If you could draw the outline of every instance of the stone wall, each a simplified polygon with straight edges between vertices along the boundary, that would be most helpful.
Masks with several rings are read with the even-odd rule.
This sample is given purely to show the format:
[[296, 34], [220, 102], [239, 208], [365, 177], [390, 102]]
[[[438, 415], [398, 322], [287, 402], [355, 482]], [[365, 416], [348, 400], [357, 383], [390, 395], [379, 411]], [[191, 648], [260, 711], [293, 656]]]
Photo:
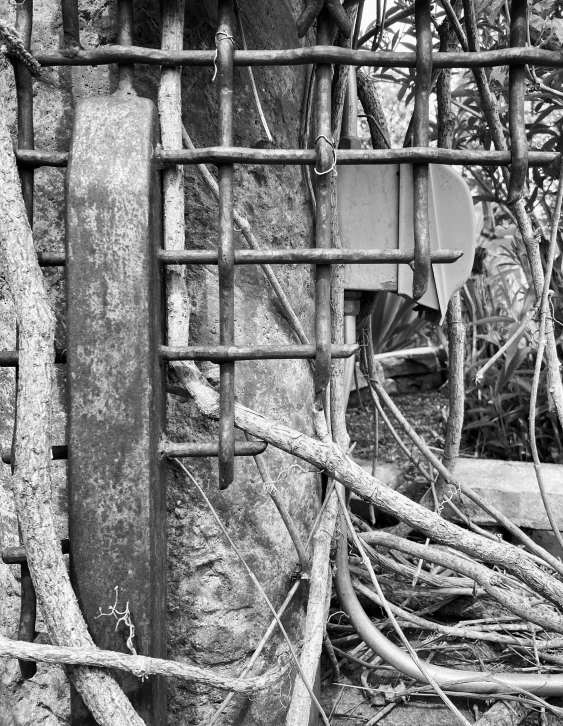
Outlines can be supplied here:
[[[239, 672], [270, 622], [270, 613], [193, 487], [180, 472], [170, 470], [168, 494], [169, 534], [168, 609], [169, 656], [232, 674]], [[205, 459], [189, 465], [208, 493], [219, 514], [276, 606], [280, 604], [291, 584], [296, 562], [293, 546], [251, 460], [238, 460], [236, 481], [227, 492], [218, 493], [216, 463]], [[265, 248], [311, 246], [313, 216], [299, 167], [238, 166], [235, 173], [235, 202]], [[237, 366], [237, 399], [244, 404], [310, 434], [312, 390], [309, 368], [304, 361], [243, 362]], [[81, 97], [111, 92], [116, 85], [114, 67], [46, 69], [35, 90], [36, 147], [64, 151], [69, 147], [74, 103]], [[37, 675], [29, 682], [20, 681], [16, 661], [0, 663], [0, 724], [57, 726], [68, 722], [68, 686], [62, 669], [39, 664]], [[236, 275], [236, 339], [239, 344], [295, 342], [260, 268], [238, 267]], [[294, 67], [253, 70], [276, 147], [297, 148], [301, 103], [308, 69]], [[263, 4], [260, 0], [239, 0], [249, 48], [299, 46], [293, 21], [303, 5], [297, 0]], [[216, 144], [216, 90], [212, 82], [212, 68], [196, 68], [183, 71], [183, 120], [196, 146]], [[35, 239], [39, 250], [64, 249], [64, 170], [41, 169], [36, 172]], [[186, 248], [215, 248], [217, 243], [217, 204], [195, 169], [186, 167]], [[192, 304], [191, 339], [195, 344], [218, 342], [217, 268], [193, 266], [187, 274]], [[318, 508], [319, 484], [316, 474], [294, 470], [280, 477], [278, 486], [305, 539]], [[205, 721], [224, 694], [171, 681], [169, 689], [169, 723], [177, 726]], [[246, 69], [235, 69], [235, 144], [260, 147], [268, 143], [256, 109]], [[237, 698], [222, 723], [253, 724], [281, 724], [290, 688], [289, 680], [276, 693], [252, 699]], [[217, 425], [203, 419], [192, 404], [169, 396], [168, 437], [176, 441], [208, 440], [217, 436]], [[115, 42], [115, 4], [96, 0], [80, 4], [83, 45], [94, 46]], [[308, 333], [313, 337], [313, 280], [310, 269], [296, 266], [275, 268]], [[187, 0], [185, 48], [213, 48], [216, 20], [216, 5]], [[62, 41], [61, 14], [57, 0], [44, 0], [35, 10], [33, 48], [58, 48]], [[10, 637], [16, 629], [19, 601], [18, 568], [0, 565], [0, 629]], [[0, 442], [3, 449], [10, 444], [13, 419], [14, 371], [0, 368]], [[145, 1], [136, 4], [136, 44], [158, 47], [158, 4]], [[1, 466], [0, 539], [3, 546], [17, 542], [17, 526], [10, 495], [8, 466]], [[44, 273], [58, 321], [57, 342], [64, 348], [65, 330], [64, 273], [56, 268]], [[0, 277], [0, 348], [14, 348], [14, 314], [4, 278]], [[65, 371], [57, 366], [57, 392], [54, 405], [53, 443], [65, 442]], [[53, 463], [54, 499], [61, 535], [66, 534], [65, 495], [65, 463]], [[156, 100], [159, 68], [138, 67], [136, 87], [139, 94]], [[10, 67], [2, 69], [0, 90], [6, 100], [11, 126], [15, 133], [15, 91]], [[265, 454], [274, 480], [292, 465], [292, 458], [270, 449]], [[285, 621], [299, 643], [305, 600], [297, 598]], [[275, 661], [279, 637], [274, 637], [259, 665], [263, 669]], [[15, 7], [7, 0], [0, 0], [0, 17], [13, 21]], [[217, 367], [208, 364], [204, 369], [211, 382], [217, 378]], [[242, 235], [235, 234], [237, 247], [245, 247]]]

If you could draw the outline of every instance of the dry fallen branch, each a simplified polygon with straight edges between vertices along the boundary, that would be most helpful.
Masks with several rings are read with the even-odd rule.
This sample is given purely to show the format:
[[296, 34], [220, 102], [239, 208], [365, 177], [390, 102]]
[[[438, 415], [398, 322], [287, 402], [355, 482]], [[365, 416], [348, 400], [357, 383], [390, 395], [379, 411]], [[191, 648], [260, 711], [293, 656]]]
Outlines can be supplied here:
[[321, 652], [327, 612], [327, 589], [330, 593], [331, 580], [330, 565], [330, 552], [338, 509], [338, 503], [335, 490], [332, 491], [316, 534], [311, 571], [311, 577], [304, 636], [304, 647], [300, 660], [301, 667], [304, 677], [296, 676], [291, 702], [286, 721], [287, 726], [294, 726], [307, 722], [310, 709], [310, 693], [304, 682], [305, 677], [307, 684], [314, 684], [319, 659]]
[[[339, 448], [330, 442], [315, 440], [300, 432], [237, 404], [235, 408], [235, 425], [248, 433], [321, 469], [366, 501], [387, 513], [405, 522], [438, 543], [453, 547], [479, 560], [503, 568], [520, 579], [533, 590], [558, 606], [563, 608], [563, 583], [537, 567], [523, 550], [501, 541], [495, 542], [467, 531], [392, 490], [366, 472]], [[219, 395], [205, 381], [194, 365], [183, 365], [179, 372], [184, 386], [193, 398], [200, 412], [216, 421], [219, 416]], [[326, 429], [323, 411], [315, 410], [314, 415], [316, 429], [323, 434]]]
[[[448, 636], [508, 645], [514, 645], [530, 647], [530, 641], [498, 633], [482, 631], [478, 628], [464, 627], [460, 624], [452, 626], [429, 620], [421, 617], [416, 613], [412, 613], [388, 601], [389, 608], [400, 621], [403, 628], [410, 627], [444, 634]], [[353, 585], [356, 590], [383, 608], [383, 602], [380, 596], [370, 588], [365, 586], [359, 579], [353, 577]]]
[[[442, 462], [446, 469], [453, 474], [458, 459], [463, 426], [465, 394], [464, 385], [464, 357], [466, 328], [462, 316], [461, 296], [459, 290], [453, 295], [448, 305], [447, 314], [449, 408]], [[455, 120], [451, 107], [451, 69], [443, 69], [437, 81], [437, 100], [438, 146], [452, 149]], [[455, 41], [455, 31], [452, 25], [452, 20], [445, 19], [439, 29], [441, 51], [458, 51], [458, 45]], [[436, 496], [440, 502], [444, 497], [446, 482], [440, 477], [436, 485]]]
[[360, 533], [361, 539], [371, 544], [401, 551], [412, 556], [421, 558], [465, 575], [481, 586], [490, 596], [513, 613], [526, 621], [532, 622], [550, 631], [557, 632], [563, 634], [563, 618], [544, 605], [533, 603], [522, 594], [517, 593], [513, 588], [509, 588], [506, 578], [483, 565], [465, 558], [459, 557], [448, 551], [438, 547], [426, 547], [421, 544], [381, 531], [374, 531], [367, 533]]
[[[386, 414], [379, 399], [380, 395], [395, 418], [426, 460], [433, 466], [450, 488], [447, 494], [439, 503], [439, 514], [446, 503], [470, 530], [492, 541], [496, 541], [495, 536], [474, 524], [453, 502], [457, 493], [462, 492], [487, 512], [518, 539], [523, 542], [534, 555], [539, 564], [546, 562], [557, 572], [563, 575], [563, 564], [534, 542], [496, 508], [468, 487], [463, 487], [451, 474], [446, 465], [435, 456], [422, 438], [408, 422], [391, 398], [386, 393], [377, 379], [373, 362], [373, 345], [369, 326], [368, 332], [363, 336], [366, 343], [362, 357], [364, 375], [369, 385], [369, 391], [375, 407], [402, 450], [431, 485], [431, 489], [425, 494], [420, 503], [427, 507], [433, 498], [433, 478], [420, 464], [402, 441]], [[406, 537], [410, 530], [403, 524], [398, 524], [394, 532]]]
[[[563, 564], [556, 558], [535, 542], [497, 508], [474, 490], [454, 478], [438, 458], [429, 448], [423, 439], [408, 422], [376, 377], [371, 365], [371, 369], [368, 382], [372, 390], [384, 403], [409, 437], [450, 488], [448, 492], [448, 498], [441, 504], [450, 503], [454, 494], [460, 492], [477, 504], [480, 508], [491, 515], [496, 521], [521, 542], [538, 558], [540, 558], [558, 573], [563, 576]], [[368, 348], [368, 363], [370, 357]]]
[[280, 681], [289, 669], [290, 663], [274, 668], [261, 675], [247, 678], [236, 678], [220, 675], [210, 670], [184, 663], [149, 657], [131, 655], [110, 651], [87, 648], [74, 648], [14, 641], [0, 635], [0, 657], [10, 657], [64, 665], [76, 665], [100, 668], [113, 668], [129, 672], [140, 678], [156, 675], [176, 678], [223, 690], [229, 690], [239, 693], [250, 693], [266, 689]]
[[[368, 571], [375, 593], [366, 588], [364, 594], [368, 594], [373, 599], [383, 608], [397, 635], [421, 673], [457, 720], [466, 726], [470, 726], [467, 720], [451, 700], [444, 692], [438, 683], [422, 661], [406, 637], [395, 617], [395, 613], [399, 610], [403, 616], [406, 612], [388, 602], [385, 597], [363, 545], [352, 525], [344, 498], [339, 491], [339, 498], [342, 517], [343, 531], [347, 527], [349, 535], [351, 536], [364, 564]], [[360, 582], [356, 584], [364, 591]], [[345, 541], [345, 535], [341, 536]]]
[[[316, 535], [314, 549], [304, 637], [304, 644], [301, 656], [301, 666], [310, 683], [314, 682], [318, 670], [330, 602], [332, 583], [330, 558], [337, 518], [338, 506], [336, 486], [327, 490], [322, 515]], [[333, 438], [347, 449], [348, 443], [345, 421], [343, 397], [343, 362], [339, 361], [332, 366], [330, 383], [326, 395], [330, 400], [331, 429]], [[335, 266], [332, 271], [331, 302], [331, 323], [333, 340], [338, 343], [343, 343], [343, 284], [340, 266]], [[302, 679], [296, 678], [285, 726], [305, 726], [309, 723], [310, 699]], [[334, 234], [338, 227], [334, 218], [335, 203], [333, 207], [332, 226], [333, 246], [340, 246], [338, 237]], [[335, 195], [335, 186], [333, 182], [331, 194]], [[326, 440], [331, 440], [327, 429]]]

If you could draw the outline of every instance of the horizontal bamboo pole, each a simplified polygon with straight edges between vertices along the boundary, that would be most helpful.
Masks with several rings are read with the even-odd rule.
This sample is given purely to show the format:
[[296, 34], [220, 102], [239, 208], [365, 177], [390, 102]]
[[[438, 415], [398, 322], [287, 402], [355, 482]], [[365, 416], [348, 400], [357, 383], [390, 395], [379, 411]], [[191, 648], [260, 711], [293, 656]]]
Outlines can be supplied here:
[[[68, 449], [67, 445], [55, 445], [51, 447], [51, 452], [52, 460], [63, 460], [68, 458]], [[12, 461], [12, 456], [11, 449], [7, 448], [2, 450], [1, 458], [3, 463], [11, 465]]]
[[37, 168], [43, 166], [64, 167], [68, 164], [68, 152], [57, 152], [45, 150], [41, 150], [17, 149], [15, 153], [17, 162], [19, 167], [30, 168]]
[[[510, 151], [493, 151], [473, 149], [453, 149], [408, 147], [393, 149], [338, 149], [337, 154], [337, 166], [352, 165], [434, 163], [467, 166], [509, 166], [512, 158]], [[309, 149], [260, 149], [241, 147], [208, 147], [196, 149], [158, 150], [155, 156], [162, 165], [187, 164], [222, 164], [227, 163], [281, 165], [305, 165], [314, 166], [316, 162], [316, 151]], [[68, 164], [68, 153], [39, 150], [27, 150], [19, 149], [16, 153], [18, 165], [25, 168], [36, 168], [44, 166], [63, 167]], [[551, 163], [559, 159], [560, 153], [529, 150], [529, 166], [539, 166]]]
[[[316, 354], [316, 346], [312, 345], [228, 346], [194, 346], [180, 347], [160, 346], [160, 352], [162, 359], [172, 361], [191, 360], [189, 361], [201, 360], [219, 362], [248, 360], [299, 359], [314, 359]], [[331, 349], [332, 358], [348, 358], [355, 354], [360, 346], [357, 345], [333, 345]]]
[[[508, 166], [511, 162], [511, 153], [507, 151], [491, 151], [467, 149], [447, 149], [432, 147], [410, 147], [389, 149], [337, 149], [337, 166], [356, 165], [435, 163], [466, 166]], [[259, 149], [240, 147], [209, 147], [196, 149], [160, 150], [155, 153], [158, 161], [163, 164], [219, 164], [228, 163], [282, 165], [305, 165], [314, 166], [316, 162], [316, 153], [314, 149]], [[558, 152], [529, 151], [529, 165], [536, 166], [551, 163], [559, 157]]]
[[[234, 55], [234, 66], [287, 66], [325, 63], [358, 66], [416, 68], [416, 53], [406, 52], [356, 50], [331, 46], [312, 46], [307, 47], [276, 50], [235, 50]], [[69, 52], [61, 51], [46, 51], [34, 54], [34, 58], [43, 66], [91, 66], [118, 63], [138, 63], [150, 65], [189, 66], [212, 67], [216, 56], [215, 50], [190, 50], [176, 51], [130, 46], [117, 46], [107, 45], [96, 48]], [[563, 67], [563, 53], [536, 48], [506, 48], [497, 50], [467, 53], [463, 52], [437, 52], [433, 54], [433, 65], [434, 69], [492, 67], [528, 64], [538, 66]]]
[[51, 267], [64, 266], [66, 263], [66, 256], [65, 252], [38, 252], [37, 256], [40, 267]]
[[[218, 456], [218, 444], [215, 442], [164, 442], [161, 447], [160, 452], [163, 457], [214, 457]], [[266, 443], [262, 441], [237, 441], [235, 444], [235, 456], [254, 456], [263, 453], [267, 447]], [[52, 460], [64, 460], [68, 459], [68, 445], [58, 445], [52, 447]], [[11, 464], [11, 449], [4, 449], [2, 452], [2, 462], [6, 464]], [[173, 393], [177, 393], [172, 389], [175, 387], [167, 387], [168, 392]], [[183, 389], [177, 392], [180, 395]]]
[[[19, 350], [0, 350], [0, 367], [17, 367], [19, 363]], [[66, 351], [63, 351], [55, 349], [55, 364], [64, 364], [66, 361]]]
[[[162, 455], [168, 458], [177, 457], [177, 458], [190, 457], [218, 457], [218, 442], [190, 442], [186, 443], [166, 442], [162, 444], [161, 451]], [[262, 441], [235, 441], [234, 456], [256, 456], [264, 452], [267, 447], [267, 443]]]
[[[23, 546], [6, 547], [1, 553], [1, 558], [4, 564], [17, 564], [19, 565], [27, 563], [27, 555], [26, 548]], [[61, 545], [61, 550], [63, 554], [69, 554], [70, 550], [70, 542], [67, 538], [60, 541]]]
[[[408, 264], [414, 260], [414, 250], [353, 250], [337, 248], [330, 249], [308, 248], [309, 249], [235, 250], [234, 260], [235, 265], [256, 264], [383, 264]], [[217, 264], [218, 256], [216, 250], [185, 250], [177, 251], [161, 250], [158, 258], [165, 264]], [[453, 262], [460, 258], [464, 253], [460, 250], [439, 250], [431, 253], [431, 262], [436, 263], [448, 263]]]
[[[235, 360], [314, 359], [316, 354], [316, 347], [312, 345], [273, 345], [251, 346], [232, 346], [210, 345], [208, 346], [190, 346], [180, 347], [160, 346], [160, 352], [161, 358], [168, 361], [201, 360], [218, 362]], [[358, 351], [358, 345], [333, 345], [331, 352], [332, 358], [349, 358]], [[18, 351], [0, 351], [0, 367], [16, 367], [18, 363]], [[54, 363], [66, 363], [66, 353], [57, 351]]]
[[[344, 250], [339, 248], [329, 249], [311, 249], [235, 250], [234, 265], [259, 264], [391, 264], [408, 264], [414, 260], [414, 250]], [[217, 250], [160, 250], [158, 257], [163, 264], [191, 264], [216, 265], [218, 258]], [[65, 266], [66, 262], [65, 252], [38, 252], [38, 259], [41, 267]], [[464, 253], [460, 250], [440, 250], [431, 253], [431, 262], [436, 263], [447, 263], [456, 261]]]

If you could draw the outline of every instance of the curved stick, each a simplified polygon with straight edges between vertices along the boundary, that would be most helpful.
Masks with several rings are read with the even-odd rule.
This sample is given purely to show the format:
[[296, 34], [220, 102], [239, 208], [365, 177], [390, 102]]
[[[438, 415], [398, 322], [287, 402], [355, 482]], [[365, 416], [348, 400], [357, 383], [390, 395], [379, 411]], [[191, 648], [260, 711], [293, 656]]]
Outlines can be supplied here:
[[[342, 533], [338, 550], [335, 583], [341, 607], [348, 615], [357, 632], [369, 647], [387, 663], [409, 677], [422, 682], [428, 681], [409, 655], [385, 637], [370, 620], [361, 605], [354, 591], [350, 575], [345, 537]], [[548, 675], [513, 673], [491, 674], [475, 671], [458, 670], [444, 667], [425, 662], [424, 667], [440, 686], [451, 691], [463, 691], [470, 690], [475, 693], [492, 694], [526, 690], [544, 697], [558, 696], [563, 695], [563, 675]]]

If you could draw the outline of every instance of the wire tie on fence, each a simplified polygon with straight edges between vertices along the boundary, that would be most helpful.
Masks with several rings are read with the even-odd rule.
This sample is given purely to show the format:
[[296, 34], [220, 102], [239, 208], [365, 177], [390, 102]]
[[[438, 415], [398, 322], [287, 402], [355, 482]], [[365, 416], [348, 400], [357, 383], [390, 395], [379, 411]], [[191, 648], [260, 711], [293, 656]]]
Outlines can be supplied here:
[[325, 134], [321, 134], [316, 137], [315, 142], [315, 146], [322, 137], [332, 147], [333, 161], [332, 165], [327, 171], [318, 171], [315, 167], [314, 169], [315, 175], [320, 176], [325, 175], [334, 172], [335, 178], [337, 175], [336, 169], [337, 159], [337, 154], [335, 146], [334, 141], [329, 139]]
[[218, 50], [217, 45], [219, 41], [226, 40], [230, 40], [235, 46], [235, 41], [233, 36], [223, 31], [218, 31], [215, 35], [215, 42], [216, 48], [214, 58], [213, 60], [214, 72], [212, 79], [212, 82], [214, 82], [218, 72], [217, 65]]

